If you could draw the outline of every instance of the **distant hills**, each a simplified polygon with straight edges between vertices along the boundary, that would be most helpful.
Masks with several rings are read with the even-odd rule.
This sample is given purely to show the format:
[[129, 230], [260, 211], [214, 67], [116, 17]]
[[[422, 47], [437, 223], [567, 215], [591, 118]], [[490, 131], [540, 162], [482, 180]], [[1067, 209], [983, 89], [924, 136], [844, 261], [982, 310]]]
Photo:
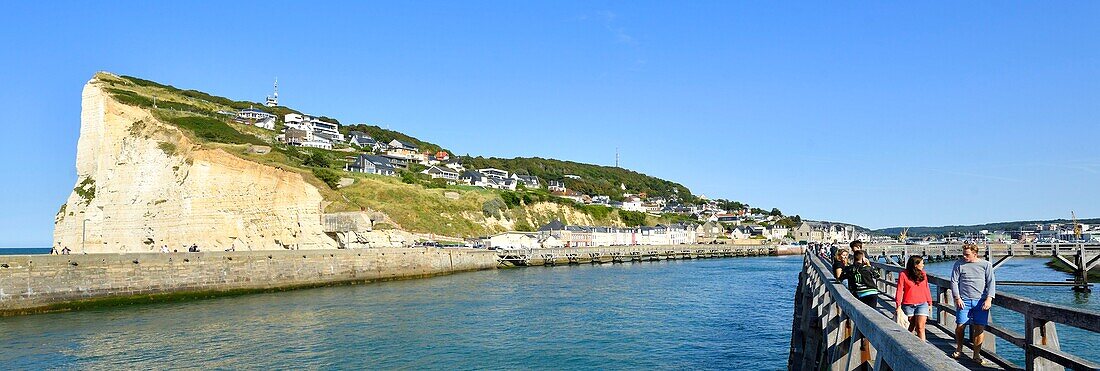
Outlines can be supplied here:
[[[987, 230], [991, 231], [998, 230], [1018, 230], [1025, 226], [1038, 223], [1047, 224], [1052, 223], [1067, 224], [1072, 223], [1072, 220], [1066, 219], [1054, 219], [1050, 220], [1018, 221], [992, 223], [973, 225], [954, 225], [934, 227], [923, 226], [921, 227], [909, 227], [908, 236], [918, 237], [935, 235], [940, 236], [952, 233], [976, 233], [982, 230]], [[905, 227], [892, 227], [873, 230], [875, 234], [895, 236], [899, 235]], [[1100, 218], [1094, 218], [1090, 219], [1078, 219], [1078, 223], [1089, 224], [1100, 224]]]

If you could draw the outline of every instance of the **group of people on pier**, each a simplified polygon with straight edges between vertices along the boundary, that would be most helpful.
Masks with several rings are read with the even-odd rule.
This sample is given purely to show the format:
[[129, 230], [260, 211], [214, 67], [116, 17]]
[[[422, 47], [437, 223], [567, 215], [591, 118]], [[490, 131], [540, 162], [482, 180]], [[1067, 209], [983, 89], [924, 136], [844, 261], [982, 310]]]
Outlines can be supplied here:
[[[992, 301], [996, 294], [996, 288], [993, 264], [979, 257], [977, 244], [968, 243], [963, 246], [963, 255], [952, 267], [950, 291], [956, 308], [955, 351], [951, 356], [957, 359], [963, 355], [963, 338], [966, 326], [971, 326], [973, 360], [980, 364], [985, 364], [980, 352], [984, 337], [985, 328], [989, 322]], [[898, 275], [894, 297], [895, 317], [899, 323], [908, 322], [908, 330], [922, 340], [926, 340], [925, 327], [934, 305], [924, 267], [924, 258], [919, 255], [908, 256], [904, 271]], [[861, 241], [857, 240], [850, 243], [848, 249], [838, 248], [832, 253], [833, 272], [838, 281], [846, 281], [850, 292], [865, 304], [877, 309], [877, 301], [880, 293], [877, 280], [881, 277], [877, 269], [873, 268]]]

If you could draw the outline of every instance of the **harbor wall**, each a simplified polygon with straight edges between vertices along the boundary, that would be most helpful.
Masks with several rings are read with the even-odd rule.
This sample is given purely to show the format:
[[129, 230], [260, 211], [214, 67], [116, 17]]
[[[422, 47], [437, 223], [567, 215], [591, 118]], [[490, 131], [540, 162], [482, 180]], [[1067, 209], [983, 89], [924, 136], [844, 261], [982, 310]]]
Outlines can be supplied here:
[[113, 301], [125, 303], [166, 299], [181, 295], [210, 296], [229, 294], [426, 276], [463, 271], [497, 268], [499, 257], [492, 251], [465, 249], [412, 248], [382, 248], [347, 250], [298, 250], [231, 252], [98, 254], [80, 255], [40, 255], [0, 256], [0, 316], [69, 309]]

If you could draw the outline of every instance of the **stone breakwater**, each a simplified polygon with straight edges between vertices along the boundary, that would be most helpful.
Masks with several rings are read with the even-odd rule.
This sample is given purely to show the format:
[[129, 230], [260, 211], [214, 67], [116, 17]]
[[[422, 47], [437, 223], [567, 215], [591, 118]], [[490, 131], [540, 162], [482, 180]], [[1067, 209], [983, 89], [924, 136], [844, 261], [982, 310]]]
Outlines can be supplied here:
[[498, 256], [492, 251], [464, 249], [412, 248], [384, 248], [380, 249], [334, 250], [301, 250], [189, 253], [142, 253], [118, 254], [0, 256], [0, 316], [71, 309], [111, 302], [122, 303], [167, 300], [175, 296], [206, 296], [418, 277], [473, 270], [492, 269], [498, 267]]

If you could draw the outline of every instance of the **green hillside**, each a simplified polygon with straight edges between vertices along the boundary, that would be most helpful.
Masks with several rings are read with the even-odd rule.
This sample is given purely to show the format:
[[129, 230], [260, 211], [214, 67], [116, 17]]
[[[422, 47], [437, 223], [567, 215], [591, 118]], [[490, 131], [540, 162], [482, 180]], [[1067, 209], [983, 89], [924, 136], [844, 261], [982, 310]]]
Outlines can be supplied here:
[[[587, 164], [551, 159], [537, 158], [515, 158], [511, 159], [493, 158], [479, 157], [462, 157], [462, 163], [469, 168], [496, 168], [520, 174], [537, 176], [543, 180], [557, 180], [564, 181], [567, 188], [589, 195], [607, 195], [614, 200], [621, 201], [624, 193], [645, 193], [649, 196], [671, 197], [677, 196], [686, 202], [697, 202], [696, 198], [687, 187], [677, 183], [653, 177], [623, 168]], [[577, 175], [580, 179], [566, 178], [565, 175]], [[621, 189], [625, 185], [626, 190]]]
[[[257, 102], [233, 100], [194, 90], [186, 90], [135, 77], [98, 73], [96, 77], [98, 85], [119, 102], [148, 110], [160, 121], [179, 127], [191, 140], [205, 148], [217, 148], [242, 158], [298, 173], [320, 190], [326, 202], [325, 212], [372, 210], [386, 214], [386, 224], [413, 232], [467, 237], [487, 235], [505, 230], [501, 222], [519, 230], [532, 230], [554, 219], [582, 220], [595, 225], [650, 225], [678, 220], [672, 216], [655, 217], [597, 206], [580, 205], [548, 194], [545, 190], [496, 191], [461, 185], [448, 185], [440, 180], [430, 180], [423, 174], [404, 172], [395, 177], [346, 172], [343, 166], [359, 152], [345, 145], [329, 150], [288, 146], [275, 140], [276, 132], [234, 122], [232, 112], [251, 107], [278, 115], [277, 129], [282, 126], [282, 115], [300, 112], [288, 107], [267, 107]], [[624, 169], [545, 159], [488, 159], [477, 157], [468, 159], [467, 167], [478, 168], [491, 166], [548, 179], [559, 179], [566, 174], [580, 175], [582, 180], [567, 180], [568, 187], [590, 194], [602, 194], [621, 199], [620, 184], [625, 184], [630, 192], [645, 192], [651, 195], [677, 195], [694, 201], [689, 190], [681, 185]], [[351, 125], [343, 129], [363, 131], [382, 141], [397, 139], [417, 144], [424, 150], [439, 150], [443, 147], [401, 133], [369, 125]], [[261, 154], [248, 149], [255, 145], [270, 146], [272, 151]], [[163, 143], [166, 154], [176, 153], [175, 143]]]

